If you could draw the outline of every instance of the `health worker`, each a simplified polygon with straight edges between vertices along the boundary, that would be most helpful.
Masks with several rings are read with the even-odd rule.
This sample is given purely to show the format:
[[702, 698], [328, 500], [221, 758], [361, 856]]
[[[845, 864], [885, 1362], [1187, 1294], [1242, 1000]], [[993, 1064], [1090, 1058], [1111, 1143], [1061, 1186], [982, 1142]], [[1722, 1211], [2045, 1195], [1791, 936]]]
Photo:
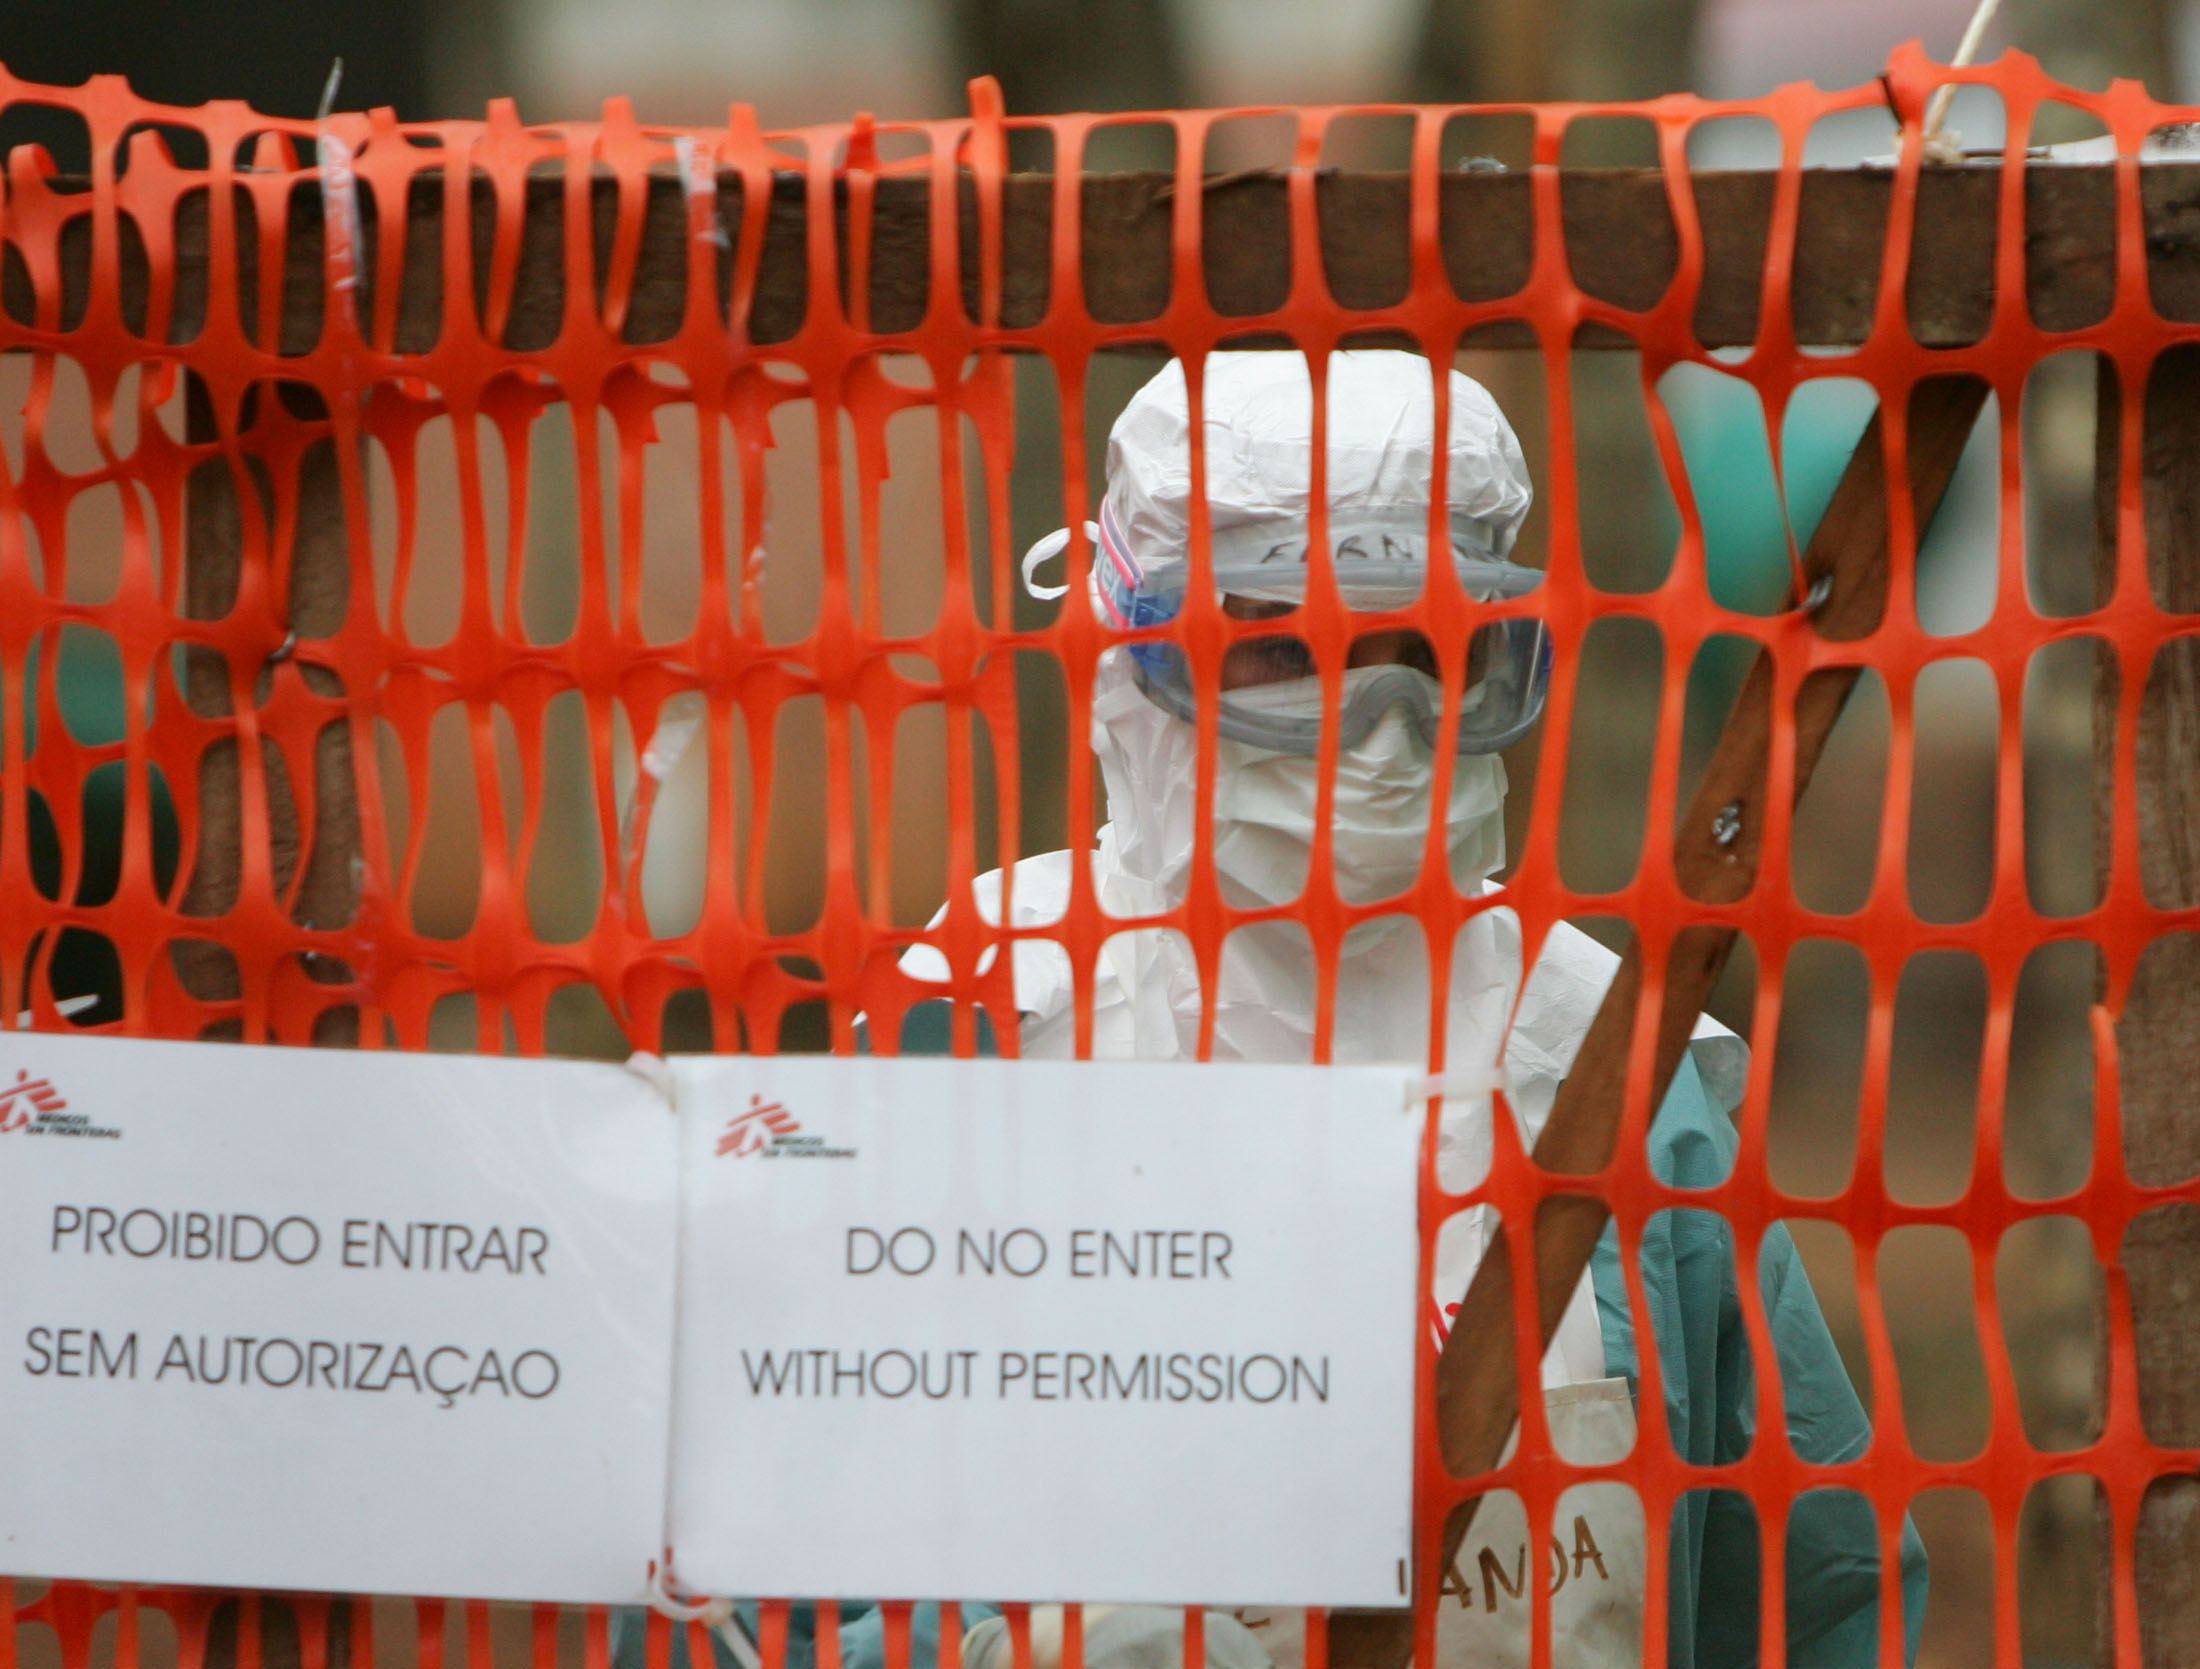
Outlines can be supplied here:
[[[1351, 642], [1333, 713], [1295, 620], [1311, 580], [1314, 394], [1303, 354], [1243, 351], [1208, 358], [1196, 431], [1182, 363], [1171, 362], [1135, 395], [1113, 427], [1086, 599], [1109, 629], [1129, 634], [1176, 619], [1190, 594], [1192, 447], [1203, 451], [1213, 586], [1229, 618], [1273, 626], [1228, 645], [1217, 670], [1210, 858], [1224, 899], [1242, 908], [1292, 905], [1310, 887], [1323, 725], [1337, 727], [1329, 824], [1336, 896], [1354, 906], [1398, 897], [1419, 882], [1434, 817], [1453, 884], [1472, 896], [1491, 892], [1504, 858], [1505, 749], [1538, 722], [1551, 664], [1547, 633], [1519, 607], [1484, 619], [1450, 658], [1414, 630], [1362, 626]], [[1530, 1549], [1525, 1515], [1510, 1495], [1486, 1497], [1439, 1596], [1437, 1658], [1444, 1667], [1528, 1666], [1533, 1584], [1549, 1590], [1556, 1663], [1618, 1666], [1642, 1660], [1647, 1537], [1667, 1536], [1667, 1661], [1716, 1669], [1758, 1662], [1760, 1523], [1745, 1495], [1692, 1491], [1664, 1524], [1650, 1524], [1624, 1484], [1579, 1485], [1560, 1500], [1546, 1545]], [[1444, 562], [1476, 605], [1530, 599], [1542, 575], [1509, 560], [1533, 493], [1516, 435], [1486, 389], [1449, 370], [1441, 542], [1429, 548], [1438, 449], [1432, 364], [1416, 353], [1336, 352], [1326, 374], [1328, 547], [1343, 604], [1361, 614], [1409, 609]], [[1663, 1211], [1643, 1235], [1641, 1269], [1662, 1377], [1662, 1410], [1639, 1407], [1642, 1343], [1609, 1227], [1541, 1365], [1553, 1442], [1574, 1463], [1618, 1461], [1632, 1451], [1638, 1421], [1663, 1419], [1676, 1453], [1699, 1466], [1737, 1462], [1751, 1449], [1758, 1401], [1730, 1228], [1714, 1211]], [[1195, 874], [1201, 681], [1178, 643], [1152, 634], [1105, 651], [1096, 668], [1091, 728], [1109, 811], [1090, 858], [1099, 905], [1113, 917], [1151, 917], [1184, 904]], [[1497, 903], [1468, 919], [1455, 940], [1445, 1016], [1447, 1072], [1491, 1075], [1531, 1147], [1617, 968], [1614, 955], [1565, 923], [1553, 926], [1524, 981], [1521, 925]], [[1763, 1530], [1785, 1540], [1787, 1662], [1796, 1669], [1869, 1669], [1878, 1663], [1879, 1539], [1871, 1507], [1854, 1492], [1815, 1490]], [[1872, 1434], [1787, 1230], [1774, 1227], [1757, 1263], [1789, 1441], [1804, 1462], [1841, 1463], [1864, 1453]], [[1333, 1059], [1426, 1069], [1431, 1025], [1427, 939], [1402, 903], [1343, 937], [1334, 992]], [[1215, 1060], [1313, 1061], [1319, 977], [1304, 928], [1273, 918], [1231, 932], [1210, 997]], [[1101, 1059], [1195, 1059], [1203, 1020], [1199, 970], [1181, 934], [1148, 928], [1109, 937], [1093, 972], [1092, 1054]], [[1732, 1171], [1747, 1049], [1731, 1031], [1703, 1018], [1650, 1131], [1651, 1168], [1668, 1185], [1707, 1188]], [[1054, 942], [1019, 938], [1011, 949], [1022, 1054], [1070, 1057], [1076, 1032], [1071, 963]], [[1084, 1657], [1097, 1669], [1170, 1669], [1181, 1661], [1181, 1612], [1133, 1607], [1088, 1614]], [[1215, 1613], [1205, 1627], [1208, 1662], [1231, 1669], [1298, 1669], [1304, 1619], [1290, 1612]], [[1452, 1191], [1476, 1185], [1492, 1162], [1492, 1098], [1448, 1097], [1438, 1139], [1439, 1180]], [[1479, 1206], [1442, 1225], [1427, 1313], [1440, 1334], [1495, 1229]], [[1070, 901], [1071, 853], [1022, 860], [1005, 890], [1018, 928], [1059, 922]], [[1926, 1595], [1925, 1549], [1907, 1522], [1901, 1537], [1904, 1653], [1914, 1660]], [[1005, 1619], [972, 1605], [963, 1659], [973, 1669], [1010, 1669]], [[850, 1669], [883, 1669], [877, 1611], [843, 1607], [842, 1654]], [[946, 1002], [912, 1008], [900, 1039], [905, 1052], [945, 1047]], [[1034, 1669], [1059, 1662], [1060, 1614], [1034, 1609]], [[939, 1617], [928, 1605], [914, 1619], [915, 1669], [930, 1669]], [[942, 953], [920, 945], [902, 963], [918, 979], [947, 981]], [[1069, 543], [1066, 531], [1042, 540], [1024, 560], [1027, 586], [1038, 569]], [[1003, 874], [977, 881], [980, 910], [1001, 921]], [[810, 1615], [797, 1613], [789, 1664], [809, 1647]]]

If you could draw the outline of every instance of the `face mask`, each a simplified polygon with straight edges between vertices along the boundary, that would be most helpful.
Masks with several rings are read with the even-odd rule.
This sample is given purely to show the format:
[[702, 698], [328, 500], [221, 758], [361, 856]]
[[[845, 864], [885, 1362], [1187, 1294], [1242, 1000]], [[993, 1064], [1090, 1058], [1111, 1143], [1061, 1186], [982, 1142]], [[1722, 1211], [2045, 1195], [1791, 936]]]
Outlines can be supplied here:
[[[1371, 903], [1404, 892], [1419, 875], [1427, 840], [1435, 772], [1433, 755], [1404, 712], [1393, 708], [1360, 743], [1339, 751], [1331, 810], [1332, 856], [1339, 895], [1348, 903]], [[1320, 779], [1317, 759], [1305, 755], [1272, 753], [1228, 742], [1217, 750], [1220, 765], [1215, 802], [1216, 863], [1220, 873], [1250, 896], [1242, 902], [1284, 903], [1302, 892], [1309, 872]], [[1504, 775], [1501, 760], [1488, 755], [1456, 757], [1444, 831], [1454, 879], [1464, 882], [1487, 876], [1502, 863]]]
[[[1105, 657], [1095, 689], [1094, 741], [1108, 788], [1116, 868], [1138, 895], [1124, 905], [1141, 913], [1174, 907], [1185, 895], [1192, 861], [1197, 753], [1195, 731], [1147, 701], [1118, 654]], [[1400, 893], [1417, 878], [1427, 834], [1435, 772], [1433, 753], [1404, 713], [1393, 709], [1354, 747], [1339, 750], [1332, 810], [1332, 848], [1339, 894], [1349, 903], [1365, 903]], [[1224, 738], [1217, 740], [1213, 856], [1227, 896], [1240, 905], [1285, 904], [1305, 890], [1320, 781], [1313, 756], [1279, 753]], [[1503, 861], [1504, 770], [1496, 756], [1456, 756], [1444, 819], [1454, 882], [1466, 887], [1494, 872]], [[1346, 672], [1347, 694], [1357, 673], [1382, 671], [1373, 667]]]

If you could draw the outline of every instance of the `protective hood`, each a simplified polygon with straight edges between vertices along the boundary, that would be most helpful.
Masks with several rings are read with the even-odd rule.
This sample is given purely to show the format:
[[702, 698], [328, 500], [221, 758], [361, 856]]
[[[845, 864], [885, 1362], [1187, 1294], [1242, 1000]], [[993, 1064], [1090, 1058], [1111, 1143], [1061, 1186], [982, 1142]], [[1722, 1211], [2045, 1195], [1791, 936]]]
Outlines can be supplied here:
[[[1215, 353], [1204, 361], [1202, 425], [1213, 560], [1218, 568], [1248, 564], [1303, 566], [1311, 501], [1315, 401], [1306, 358], [1296, 351]], [[1419, 354], [1394, 349], [1333, 352], [1327, 370], [1327, 489], [1331, 542], [1340, 581], [1349, 587], [1351, 564], [1394, 559], [1424, 563], [1436, 452], [1432, 363]], [[1173, 359], [1133, 397], [1109, 432], [1107, 507], [1133, 559], [1144, 569], [1185, 561], [1190, 541], [1191, 423], [1184, 365]], [[1511, 427], [1488, 392], [1458, 371], [1448, 371], [1447, 519], [1455, 554], [1472, 558], [1503, 557], [1510, 549], [1533, 500], [1525, 460]]]
[[[1400, 895], [1420, 873], [1433, 817], [1440, 821], [1454, 883], [1471, 891], [1502, 864], [1505, 770], [1492, 753], [1456, 756], [1444, 804], [1435, 804], [1436, 761], [1426, 738], [1395, 709], [1337, 753], [1329, 822], [1338, 895], [1354, 904]], [[1423, 574], [1434, 454], [1434, 403], [1429, 361], [1403, 352], [1334, 353], [1328, 364], [1328, 490], [1340, 581], [1362, 564]], [[1107, 788], [1111, 835], [1099, 847], [1097, 878], [1110, 911], [1137, 916], [1175, 908], [1187, 897], [1195, 854], [1200, 763], [1195, 726], [1154, 700], [1135, 647], [1104, 654], [1095, 677], [1092, 742]], [[1266, 570], [1303, 574], [1313, 437], [1314, 394], [1303, 356], [1284, 352], [1220, 354], [1207, 360], [1203, 423], [1217, 573], [1259, 548]], [[1219, 736], [1213, 758], [1213, 862], [1225, 897], [1239, 906], [1284, 905], [1306, 890], [1321, 783], [1318, 757]], [[1126, 529], [1134, 565], [1182, 564], [1189, 535], [1189, 419], [1183, 367], [1174, 361], [1141, 389], [1111, 429], [1102, 597], [1119, 582], [1116, 528]], [[1516, 439], [1487, 393], [1451, 372], [1448, 503], [1454, 540], [1488, 556], [1508, 550], [1531, 497]], [[1242, 928], [1226, 946], [1217, 1047], [1269, 1059], [1285, 1038], [1312, 1039], [1314, 971], [1302, 931], [1285, 922]], [[1129, 985], [1146, 1011], [1139, 1030], [1182, 1050], [1198, 1029], [1197, 977], [1188, 949], [1174, 935], [1142, 934], [1125, 952], [1138, 962]], [[1347, 938], [1339, 985], [1383, 1017], [1375, 1058], [1396, 1058], [1394, 986], [1421, 954], [1402, 917], [1361, 925]], [[1346, 557], [1354, 529], [1379, 531], [1384, 556]]]

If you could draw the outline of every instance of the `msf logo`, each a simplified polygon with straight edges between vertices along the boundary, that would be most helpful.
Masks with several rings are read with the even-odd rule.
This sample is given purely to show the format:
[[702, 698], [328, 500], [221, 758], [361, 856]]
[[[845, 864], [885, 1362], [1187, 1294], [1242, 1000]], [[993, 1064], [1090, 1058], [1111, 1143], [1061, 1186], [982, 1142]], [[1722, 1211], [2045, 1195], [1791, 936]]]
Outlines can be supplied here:
[[759, 1094], [752, 1093], [748, 1109], [729, 1120], [716, 1145], [717, 1157], [743, 1158], [760, 1152], [774, 1139], [793, 1135], [801, 1130], [801, 1124], [778, 1102], [765, 1103]]
[[67, 1105], [48, 1079], [31, 1079], [27, 1071], [19, 1068], [14, 1085], [0, 1088], [0, 1135], [28, 1126], [34, 1114], [47, 1115], [64, 1111]]

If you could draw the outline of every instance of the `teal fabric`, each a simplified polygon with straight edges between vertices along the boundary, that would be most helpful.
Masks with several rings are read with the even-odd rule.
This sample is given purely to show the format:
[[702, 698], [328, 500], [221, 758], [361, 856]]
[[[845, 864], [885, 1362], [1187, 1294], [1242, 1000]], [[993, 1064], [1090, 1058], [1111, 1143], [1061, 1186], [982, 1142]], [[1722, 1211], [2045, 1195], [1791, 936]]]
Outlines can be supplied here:
[[[1755, 1421], [1755, 1378], [1745, 1331], [1731, 1229], [1715, 1212], [1675, 1209], [1652, 1218], [1640, 1249], [1643, 1283], [1663, 1376], [1666, 1420], [1676, 1454], [1695, 1464], [1725, 1464], [1748, 1455]], [[1875, 1521], [1865, 1498], [1851, 1491], [1819, 1490], [1805, 1495], [1791, 1512], [1785, 1535], [1787, 1653], [1792, 1669], [1862, 1669], [1877, 1663], [1879, 1562]], [[1743, 1669], [1760, 1661], [1759, 1528], [1746, 1498], [1732, 1491], [1696, 1491], [1677, 1506], [1669, 1550], [1669, 1661], [1705, 1669]], [[1858, 1457], [1870, 1443], [1870, 1424], [1841, 1363], [1792, 1240], [1785, 1227], [1774, 1226], [1761, 1248], [1759, 1286], [1778, 1362], [1788, 1438], [1803, 1460], [1834, 1464]], [[1728, 1109], [1713, 1110], [1696, 1065], [1685, 1057], [1651, 1131], [1653, 1174], [1675, 1187], [1710, 1187], [1730, 1174], [1740, 1146]], [[1615, 1231], [1608, 1229], [1591, 1263], [1609, 1374], [1639, 1383], [1639, 1348]], [[1905, 1661], [1914, 1661], [1925, 1608], [1927, 1569], [1924, 1545], [1906, 1521], [1902, 1539]]]
[[[843, 1669], [885, 1669], [884, 1613], [875, 1605], [856, 1600], [840, 1607], [839, 1645]], [[612, 1633], [612, 1669], [646, 1669], [646, 1613], [636, 1610], [614, 1613]], [[817, 1661], [816, 1612], [805, 1605], [791, 1609], [784, 1669], [814, 1669]], [[912, 1607], [910, 1669], [927, 1669], [937, 1661], [941, 1605], [929, 1602]], [[673, 1626], [668, 1669], [690, 1669], [687, 1626]], [[998, 1613], [997, 1608], [980, 1604], [963, 1604], [961, 1611], [965, 1632]], [[737, 1623], [753, 1641], [759, 1632], [759, 1607], [749, 1604], [736, 1607]], [[738, 1669], [738, 1664], [723, 1641], [713, 1637], [714, 1669]]]
[[[899, 1053], [903, 1055], [946, 1055], [952, 1052], [952, 1004], [944, 999], [917, 1003], [904, 1015], [899, 1041]], [[995, 1032], [987, 1014], [980, 1008], [973, 1015], [977, 1052], [982, 1056], [992, 1057], [999, 1053]], [[869, 1029], [858, 1024], [858, 1049], [864, 1053], [870, 1053]]]
[[[1676, 1453], [1702, 1465], [1737, 1461], [1750, 1450], [1756, 1402], [1730, 1229], [1714, 1212], [1681, 1209], [1661, 1213], [1649, 1226], [1640, 1255], [1649, 1316], [1663, 1372], [1666, 1416]], [[1795, 1669], [1870, 1669], [1877, 1664], [1878, 1542], [1869, 1506], [1852, 1492], [1821, 1490], [1805, 1496], [1792, 1512], [1786, 1533], [1788, 1662]], [[1749, 1669], [1759, 1662], [1758, 1528], [1746, 1499], [1730, 1491], [1699, 1491], [1677, 1508], [1670, 1549], [1669, 1662], [1698, 1669]], [[1870, 1425], [1846, 1375], [1790, 1236], [1775, 1227], [1760, 1258], [1760, 1288], [1778, 1359], [1789, 1439], [1805, 1460], [1831, 1463], [1855, 1458], [1870, 1443]], [[1673, 1187], [1710, 1187], [1729, 1175], [1740, 1148], [1729, 1108], [1714, 1109], [1695, 1064], [1685, 1058], [1651, 1131], [1654, 1173]], [[1591, 1265], [1610, 1374], [1639, 1387], [1639, 1348], [1615, 1234], [1608, 1230]], [[843, 1604], [840, 1641], [843, 1669], [885, 1669], [883, 1620], [876, 1606]], [[1906, 1522], [1902, 1542], [1906, 1661], [1914, 1661], [1924, 1613], [1927, 1577], [1924, 1545]], [[945, 1043], [946, 1002], [913, 1008], [901, 1038], [904, 1053], [931, 1053]], [[642, 1614], [624, 1612], [614, 1620], [614, 1669], [644, 1669]], [[939, 1607], [927, 1604], [914, 1610], [910, 1669], [930, 1669], [936, 1661]], [[798, 1607], [791, 1619], [786, 1669], [815, 1669], [814, 1615]], [[685, 1629], [676, 1629], [670, 1669], [688, 1669]], [[715, 1669], [739, 1669], [725, 1645], [714, 1641]], [[965, 1605], [966, 1627], [995, 1612], [989, 1606]], [[744, 1607], [744, 1622], [754, 1636], [754, 1607]]]

